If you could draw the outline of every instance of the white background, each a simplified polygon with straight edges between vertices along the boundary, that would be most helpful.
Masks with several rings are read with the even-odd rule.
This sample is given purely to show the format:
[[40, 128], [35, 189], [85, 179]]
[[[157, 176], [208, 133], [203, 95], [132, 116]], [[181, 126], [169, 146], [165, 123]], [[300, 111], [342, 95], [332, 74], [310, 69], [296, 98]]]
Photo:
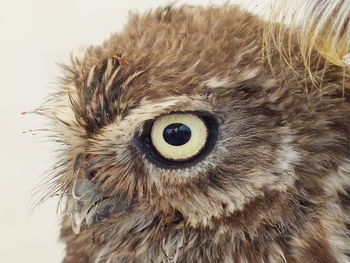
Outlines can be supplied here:
[[[170, 1], [154, 0], [130, 0], [126, 1], [112, 0], [9, 0], [0, 0], [0, 132], [1, 136], [0, 155], [0, 262], [5, 263], [15, 262], [38, 263], [60, 263], [64, 255], [64, 246], [58, 241], [59, 229], [59, 215], [56, 211], [57, 199], [52, 199], [39, 206], [32, 211], [34, 201], [33, 190], [41, 181], [45, 172], [53, 163], [53, 154], [54, 146], [41, 132], [22, 132], [30, 129], [34, 130], [43, 127], [45, 120], [37, 116], [31, 115], [21, 115], [21, 112], [32, 110], [39, 106], [56, 85], [59, 74], [59, 68], [56, 63], [67, 61], [72, 50], [92, 44], [99, 44], [113, 32], [120, 30], [126, 22], [129, 10], [137, 10], [141, 11], [154, 7], [166, 5]], [[226, 1], [177, 1], [177, 5], [185, 3], [196, 4], [221, 4]], [[266, 0], [253, 1], [258, 4], [260, 9]], [[255, 4], [251, 4], [249, 8], [255, 8]]]

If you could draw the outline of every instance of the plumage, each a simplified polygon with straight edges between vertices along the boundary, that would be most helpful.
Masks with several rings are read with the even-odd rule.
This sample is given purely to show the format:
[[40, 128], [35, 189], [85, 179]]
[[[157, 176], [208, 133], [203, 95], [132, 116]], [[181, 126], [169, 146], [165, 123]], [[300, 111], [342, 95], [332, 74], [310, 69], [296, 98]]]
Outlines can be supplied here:
[[[273, 24], [231, 5], [220, 7], [199, 7], [187, 6], [159, 9], [142, 14], [132, 14], [123, 31], [114, 34], [100, 46], [89, 47], [81, 58], [73, 57], [71, 64], [63, 67], [64, 76], [59, 91], [48, 100], [39, 111], [51, 119], [52, 129], [64, 147], [59, 162], [62, 166], [52, 185], [67, 200], [62, 223], [61, 239], [67, 244], [64, 263], [171, 262], [289, 262], [350, 262], [350, 114], [349, 75], [346, 67], [333, 64], [321, 53], [312, 47], [306, 64], [297, 32], [281, 24]], [[183, 162], [161, 159], [154, 151], [149, 134], [157, 118], [175, 113], [195, 114], [206, 123], [211, 142], [199, 155]]]

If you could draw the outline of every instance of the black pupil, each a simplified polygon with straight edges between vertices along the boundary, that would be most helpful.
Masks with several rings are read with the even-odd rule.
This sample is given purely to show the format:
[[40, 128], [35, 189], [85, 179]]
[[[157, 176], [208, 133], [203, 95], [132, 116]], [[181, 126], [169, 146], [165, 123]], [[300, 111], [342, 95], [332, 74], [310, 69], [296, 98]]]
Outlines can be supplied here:
[[191, 129], [187, 126], [181, 123], [172, 123], [165, 128], [163, 132], [163, 137], [166, 142], [171, 145], [176, 146], [180, 146], [185, 144], [190, 140], [191, 136]]

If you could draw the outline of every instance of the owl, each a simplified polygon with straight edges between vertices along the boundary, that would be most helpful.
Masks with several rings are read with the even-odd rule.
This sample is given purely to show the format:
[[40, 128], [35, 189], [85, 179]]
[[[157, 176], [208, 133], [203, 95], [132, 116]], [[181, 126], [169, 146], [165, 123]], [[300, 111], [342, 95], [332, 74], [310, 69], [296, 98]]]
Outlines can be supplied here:
[[316, 262], [323, 263], [350, 262], [350, 92], [350, 77], [346, 60], [349, 1], [305, 1], [304, 24], [276, 22], [259, 17], [230, 4], [217, 7], [183, 6], [161, 8], [141, 14], [132, 14], [122, 31], [113, 35], [101, 45], [88, 47], [82, 56], [73, 56], [71, 62], [63, 67], [63, 75], [59, 89], [37, 111], [50, 119], [50, 128], [61, 147], [54, 177], [50, 179], [50, 193], [60, 194], [63, 200], [61, 239], [66, 245], [65, 263], [161, 263], [170, 262], [279, 263]]

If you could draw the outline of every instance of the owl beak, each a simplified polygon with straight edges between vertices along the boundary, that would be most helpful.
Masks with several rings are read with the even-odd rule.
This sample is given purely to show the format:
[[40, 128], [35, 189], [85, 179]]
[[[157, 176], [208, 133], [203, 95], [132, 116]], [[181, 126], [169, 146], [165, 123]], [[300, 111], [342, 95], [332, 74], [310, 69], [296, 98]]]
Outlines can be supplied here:
[[99, 222], [113, 214], [120, 215], [124, 214], [130, 208], [130, 203], [126, 201], [120, 196], [106, 196], [106, 193], [95, 183], [91, 181], [90, 170], [92, 166], [85, 156], [80, 154], [76, 157], [73, 168], [74, 178], [72, 191], [68, 199], [68, 213], [71, 223], [73, 232], [76, 234], [80, 234], [81, 227], [84, 221], [89, 225]]
[[71, 223], [74, 234], [79, 234], [81, 226], [87, 215], [91, 207], [91, 205], [98, 201], [102, 196], [96, 184], [89, 181], [86, 175], [88, 171], [87, 170], [86, 159], [83, 154], [79, 154], [75, 159], [73, 167], [73, 171], [74, 177], [73, 187], [70, 195], [68, 199], [68, 213]]

